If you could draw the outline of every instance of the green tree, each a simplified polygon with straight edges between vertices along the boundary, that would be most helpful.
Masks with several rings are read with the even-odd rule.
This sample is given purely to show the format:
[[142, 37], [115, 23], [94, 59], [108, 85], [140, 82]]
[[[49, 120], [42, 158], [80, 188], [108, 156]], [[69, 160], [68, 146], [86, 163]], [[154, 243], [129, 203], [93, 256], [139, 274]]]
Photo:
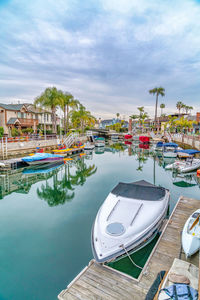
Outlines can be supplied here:
[[157, 87], [148, 91], [150, 92], [148, 93], [155, 95], [156, 95], [156, 99], [155, 110], [155, 126], [157, 123], [157, 115], [158, 99], [159, 95], [163, 97], [164, 95], [165, 97], [165, 89], [162, 87], [157, 88]]
[[73, 124], [74, 127], [78, 128], [80, 127], [82, 132], [84, 132], [85, 125], [86, 126], [92, 126], [94, 125], [96, 120], [94, 116], [92, 116], [90, 112], [86, 110], [86, 108], [82, 105], [80, 103], [79, 108], [79, 110], [75, 111], [76, 110], [71, 111], [71, 120]]
[[43, 107], [51, 109], [52, 114], [53, 132], [54, 133], [56, 133], [57, 130], [56, 125], [56, 109], [62, 102], [62, 95], [63, 95], [62, 91], [56, 89], [58, 88], [54, 87], [49, 87], [45, 89], [45, 90], [42, 94], [35, 99], [34, 104], [36, 105], [40, 105]]
[[161, 105], [160, 103], [161, 113], [161, 117], [163, 114], [163, 109], [165, 108], [165, 104], [163, 102]]
[[118, 113], [116, 113], [117, 120], [119, 118], [120, 114]]
[[4, 128], [2, 127], [0, 127], [0, 138], [2, 138], [4, 133]]
[[74, 98], [71, 93], [66, 92], [62, 94], [60, 105], [62, 110], [63, 110], [64, 114], [64, 133], [68, 132], [69, 130], [69, 108], [78, 109], [78, 105], [80, 104], [78, 100], [74, 99]]
[[177, 108], [179, 112], [179, 116], [180, 114], [181, 109], [185, 108], [184, 107], [184, 104], [180, 101], [179, 100], [176, 104], [176, 108]]

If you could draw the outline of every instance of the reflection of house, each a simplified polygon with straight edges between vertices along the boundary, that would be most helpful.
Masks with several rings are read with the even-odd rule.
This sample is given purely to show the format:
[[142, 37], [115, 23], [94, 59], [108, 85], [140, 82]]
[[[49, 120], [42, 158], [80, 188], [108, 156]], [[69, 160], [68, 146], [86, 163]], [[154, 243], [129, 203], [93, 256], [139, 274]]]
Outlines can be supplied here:
[[36, 131], [38, 123], [38, 119], [37, 119], [35, 114], [29, 111], [28, 111], [27, 107], [23, 104], [6, 104], [0, 103], [0, 124], [4, 129], [4, 133], [8, 135], [13, 127], [20, 129], [31, 128], [35, 131]]

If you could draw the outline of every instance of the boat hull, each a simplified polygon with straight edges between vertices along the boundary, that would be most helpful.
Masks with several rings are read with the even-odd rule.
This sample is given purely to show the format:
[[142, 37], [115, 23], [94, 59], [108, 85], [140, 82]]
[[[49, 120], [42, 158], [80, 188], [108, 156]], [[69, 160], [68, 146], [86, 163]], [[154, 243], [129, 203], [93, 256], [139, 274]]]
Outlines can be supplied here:
[[[200, 248], [200, 226], [197, 224], [196, 236], [195, 233], [195, 229], [194, 232], [190, 231], [189, 229], [194, 221], [196, 219], [191, 216], [195, 215], [193, 213], [188, 219], [185, 224], [183, 229], [182, 234], [181, 240], [183, 249], [185, 253], [186, 257], [189, 257], [196, 253]], [[200, 214], [200, 209], [199, 209], [194, 212], [195, 213]]]
[[52, 163], [61, 162], [63, 161], [63, 157], [58, 158], [58, 157], [56, 158], [49, 158], [41, 160], [38, 160], [26, 162], [27, 164], [31, 166], [36, 165], [42, 165]]

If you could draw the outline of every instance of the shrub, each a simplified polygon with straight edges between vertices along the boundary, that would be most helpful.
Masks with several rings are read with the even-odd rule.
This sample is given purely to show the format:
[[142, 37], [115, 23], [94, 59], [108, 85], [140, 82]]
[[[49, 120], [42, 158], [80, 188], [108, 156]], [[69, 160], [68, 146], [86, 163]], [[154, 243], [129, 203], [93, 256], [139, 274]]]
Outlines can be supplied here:
[[2, 127], [0, 127], [0, 138], [3, 137], [4, 132], [4, 128]]
[[17, 128], [14, 127], [11, 129], [11, 133], [12, 137], [17, 137], [19, 134], [19, 132]]

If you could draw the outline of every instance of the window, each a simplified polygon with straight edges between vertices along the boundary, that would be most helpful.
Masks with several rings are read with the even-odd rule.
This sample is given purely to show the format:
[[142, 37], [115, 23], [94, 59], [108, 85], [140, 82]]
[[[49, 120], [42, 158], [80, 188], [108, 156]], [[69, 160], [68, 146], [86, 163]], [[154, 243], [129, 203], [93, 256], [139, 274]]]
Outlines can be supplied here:
[[21, 112], [18, 112], [17, 114], [18, 118], [21, 118]]
[[49, 120], [49, 115], [47, 113], [47, 123]]
[[24, 113], [24, 118], [27, 118], [27, 113]]

